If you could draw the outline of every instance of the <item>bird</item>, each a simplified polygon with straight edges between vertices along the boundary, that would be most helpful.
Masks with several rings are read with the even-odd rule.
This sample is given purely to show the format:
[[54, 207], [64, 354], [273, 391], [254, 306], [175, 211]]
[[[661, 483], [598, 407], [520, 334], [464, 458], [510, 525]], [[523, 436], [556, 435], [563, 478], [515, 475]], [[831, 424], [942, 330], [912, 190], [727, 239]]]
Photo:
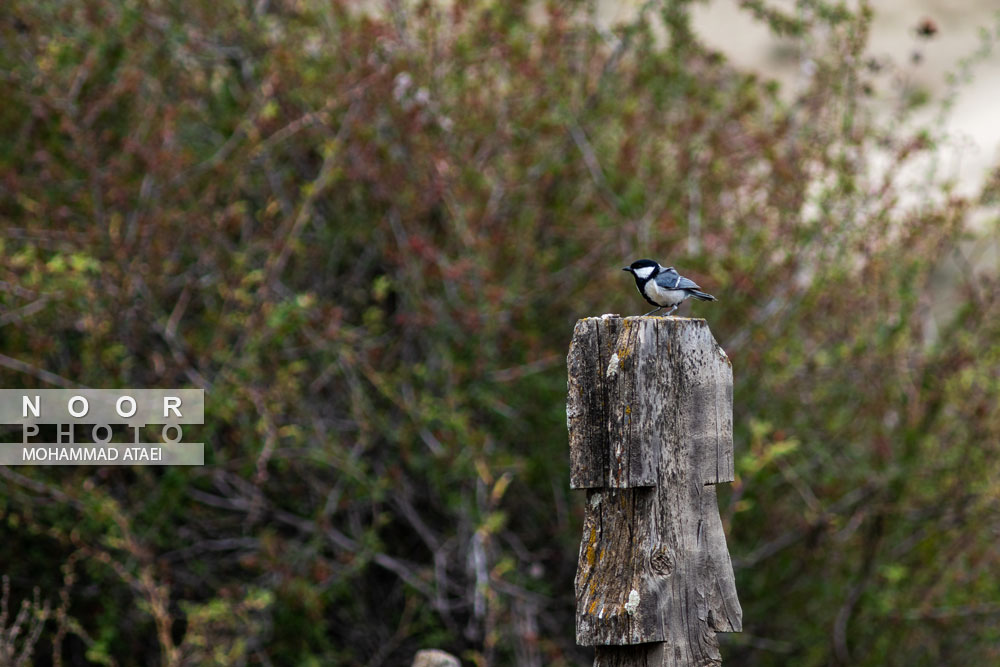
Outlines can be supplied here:
[[668, 316], [677, 309], [682, 302], [691, 297], [706, 301], [717, 301], [716, 297], [701, 291], [699, 286], [693, 281], [680, 275], [673, 266], [665, 267], [650, 259], [640, 259], [621, 269], [632, 274], [639, 292], [647, 302], [658, 307], [643, 316], [647, 316], [669, 306]]

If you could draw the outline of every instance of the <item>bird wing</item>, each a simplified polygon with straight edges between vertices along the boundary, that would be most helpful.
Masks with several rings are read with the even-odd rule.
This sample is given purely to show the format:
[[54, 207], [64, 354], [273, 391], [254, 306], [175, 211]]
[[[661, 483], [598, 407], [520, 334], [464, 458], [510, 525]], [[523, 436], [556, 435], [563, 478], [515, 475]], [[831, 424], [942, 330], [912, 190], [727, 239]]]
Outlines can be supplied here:
[[685, 277], [680, 276], [672, 267], [657, 274], [655, 278], [657, 285], [665, 289], [700, 289], [700, 286], [693, 281]]

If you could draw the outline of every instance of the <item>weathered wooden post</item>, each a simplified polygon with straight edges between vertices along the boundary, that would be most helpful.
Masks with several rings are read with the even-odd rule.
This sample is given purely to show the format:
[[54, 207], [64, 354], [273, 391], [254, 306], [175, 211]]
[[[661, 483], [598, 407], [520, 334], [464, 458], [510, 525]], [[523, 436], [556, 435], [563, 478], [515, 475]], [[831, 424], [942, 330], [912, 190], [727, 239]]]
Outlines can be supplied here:
[[576, 581], [576, 637], [579, 645], [596, 646], [595, 667], [684, 667], [722, 664], [715, 632], [740, 632], [742, 615], [713, 485], [733, 480], [732, 373], [730, 362], [703, 319], [605, 316], [578, 320], [568, 355], [568, 420], [572, 488], [587, 489], [587, 501]]

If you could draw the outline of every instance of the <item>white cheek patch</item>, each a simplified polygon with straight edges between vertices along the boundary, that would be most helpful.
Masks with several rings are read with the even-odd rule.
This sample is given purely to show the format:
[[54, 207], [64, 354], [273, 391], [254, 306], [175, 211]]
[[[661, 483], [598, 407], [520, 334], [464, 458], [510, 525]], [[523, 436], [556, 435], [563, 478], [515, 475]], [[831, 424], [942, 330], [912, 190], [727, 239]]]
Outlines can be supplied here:
[[634, 273], [641, 279], [648, 279], [655, 269], [652, 267], [644, 267], [635, 270]]

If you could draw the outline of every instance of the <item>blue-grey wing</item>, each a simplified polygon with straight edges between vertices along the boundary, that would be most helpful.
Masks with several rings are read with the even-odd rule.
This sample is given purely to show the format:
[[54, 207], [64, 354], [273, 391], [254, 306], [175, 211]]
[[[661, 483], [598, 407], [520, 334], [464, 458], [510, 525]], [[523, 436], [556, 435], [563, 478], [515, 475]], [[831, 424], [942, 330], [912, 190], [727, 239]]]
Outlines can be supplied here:
[[657, 284], [661, 287], [667, 289], [700, 289], [700, 286], [693, 281], [685, 277], [679, 275], [676, 271], [671, 268], [657, 274], [655, 278]]

